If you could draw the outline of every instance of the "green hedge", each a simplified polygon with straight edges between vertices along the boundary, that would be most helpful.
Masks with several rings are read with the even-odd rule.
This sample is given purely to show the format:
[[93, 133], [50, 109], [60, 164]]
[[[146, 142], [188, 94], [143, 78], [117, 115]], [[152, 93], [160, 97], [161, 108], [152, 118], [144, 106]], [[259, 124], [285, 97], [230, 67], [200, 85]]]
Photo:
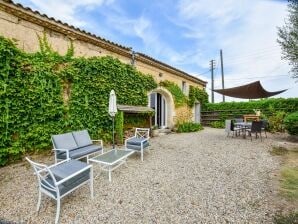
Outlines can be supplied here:
[[292, 135], [298, 135], [298, 111], [287, 115], [284, 120], [285, 128], [291, 136]]
[[0, 36], [0, 135], [0, 165], [4, 165], [11, 160], [17, 159], [25, 152], [42, 150], [51, 148], [51, 135], [72, 130], [88, 129], [92, 137], [100, 138], [110, 141], [112, 124], [108, 111], [108, 100], [111, 89], [116, 91], [118, 104], [147, 105], [147, 93], [157, 86], [152, 76], [144, 75], [131, 66], [111, 57], [73, 58], [74, 49], [71, 42], [66, 55], [62, 56], [52, 50], [47, 42], [46, 37], [40, 38], [41, 51], [33, 54], [26, 53], [18, 49], [12, 41]]
[[[280, 132], [284, 131], [284, 119], [287, 114], [298, 110], [298, 98], [290, 98], [286, 99], [282, 98], [272, 98], [270, 99], [265, 99], [247, 102], [235, 102], [215, 103], [213, 104], [209, 103], [205, 105], [205, 108], [202, 114], [203, 122], [208, 120], [210, 118], [220, 120], [217, 122], [222, 122], [227, 119], [231, 119], [241, 117], [245, 114], [255, 113], [254, 109], [258, 109], [261, 110], [261, 118], [269, 120], [269, 130], [272, 132]], [[211, 121], [209, 125], [217, 125], [217, 123], [213, 124]]]
[[214, 103], [207, 103], [205, 109], [206, 111], [225, 110], [248, 110], [253, 111], [253, 109], [259, 109], [262, 111], [260, 112], [267, 111], [275, 111], [277, 110], [287, 112], [293, 112], [298, 110], [298, 98], [286, 98], [288, 99], [280, 98], [269, 98], [271, 99], [266, 99], [258, 100], [247, 102], [236, 102]]

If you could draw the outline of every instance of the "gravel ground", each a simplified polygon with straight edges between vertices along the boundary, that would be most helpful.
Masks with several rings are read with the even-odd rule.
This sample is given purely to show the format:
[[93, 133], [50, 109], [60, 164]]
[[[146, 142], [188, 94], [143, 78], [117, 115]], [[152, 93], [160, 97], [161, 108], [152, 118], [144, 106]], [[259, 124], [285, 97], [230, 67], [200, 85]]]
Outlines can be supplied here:
[[[272, 223], [272, 217], [276, 211], [273, 201], [273, 197], [276, 193], [273, 177], [279, 166], [279, 160], [268, 153], [273, 141], [270, 136], [262, 142], [258, 139], [253, 139], [227, 138], [222, 129], [205, 128], [205, 130], [195, 133], [173, 134], [152, 138], [150, 153], [145, 153], [143, 164], [139, 155], [133, 155], [128, 160], [127, 166], [121, 166], [112, 173], [112, 183], [108, 181], [107, 173], [101, 171], [96, 164], [94, 172], [97, 176], [94, 182], [95, 198], [91, 200], [87, 184], [62, 200], [60, 223]], [[55, 201], [43, 196], [41, 209], [39, 214], [35, 211], [37, 202], [37, 183], [31, 167], [25, 162], [0, 168], [0, 220], [13, 221], [19, 223], [53, 223], [56, 209]], [[52, 157], [44, 156], [38, 158], [40, 162], [44, 162], [49, 164], [54, 161]]]

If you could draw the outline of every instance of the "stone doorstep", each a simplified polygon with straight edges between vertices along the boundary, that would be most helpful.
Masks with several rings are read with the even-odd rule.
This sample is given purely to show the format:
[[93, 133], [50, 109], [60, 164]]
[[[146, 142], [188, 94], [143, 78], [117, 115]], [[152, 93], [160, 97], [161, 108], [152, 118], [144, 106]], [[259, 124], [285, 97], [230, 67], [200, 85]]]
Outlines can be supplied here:
[[167, 134], [171, 133], [171, 129], [167, 128], [163, 129], [158, 129], [159, 133], [162, 134], [162, 133]]
[[171, 129], [165, 128], [166, 129], [161, 129], [153, 130], [155, 133], [154, 132], [153, 137], [161, 136], [166, 135], [171, 133]]

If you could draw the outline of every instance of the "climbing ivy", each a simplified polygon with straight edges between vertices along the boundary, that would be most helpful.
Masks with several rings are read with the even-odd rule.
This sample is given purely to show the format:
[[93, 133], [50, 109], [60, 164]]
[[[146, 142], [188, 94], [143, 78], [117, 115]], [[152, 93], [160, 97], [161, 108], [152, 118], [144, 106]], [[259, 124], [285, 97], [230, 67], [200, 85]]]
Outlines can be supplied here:
[[191, 85], [189, 89], [189, 93], [188, 97], [186, 96], [178, 85], [174, 83], [167, 80], [165, 81], [160, 82], [160, 86], [162, 86], [169, 90], [173, 96], [174, 98], [175, 106], [176, 108], [181, 106], [188, 105], [189, 107], [193, 107], [195, 103], [196, 102], [200, 102], [203, 108], [205, 104], [208, 103], [208, 95], [205, 90], [201, 90], [200, 88], [192, 86]]
[[144, 76], [130, 65], [121, 63], [119, 60], [111, 57], [94, 57], [89, 59], [83, 58], [75, 59], [72, 65], [76, 72], [72, 73], [72, 82], [71, 97], [69, 103], [69, 116], [68, 120], [73, 130], [74, 129], [78, 129], [87, 128], [92, 134], [98, 134], [104, 131], [108, 131], [112, 128], [111, 119], [108, 113], [108, 109], [109, 93], [113, 88], [116, 92], [118, 104], [135, 105], [147, 105], [147, 92], [155, 88], [156, 85], [151, 76]]
[[159, 85], [164, 87], [168, 90], [169, 90], [172, 95], [173, 95], [174, 99], [175, 107], [177, 108], [181, 106], [186, 105], [187, 101], [187, 97], [184, 94], [179, 86], [173, 82], [166, 80], [161, 82], [160, 81]]
[[65, 56], [54, 51], [48, 43], [45, 35], [39, 38], [41, 51], [32, 54], [23, 52], [15, 46], [14, 42], [0, 36], [0, 129], [0, 165], [5, 165], [8, 161], [17, 159], [25, 152], [47, 149], [51, 148], [50, 135], [73, 130], [87, 129], [93, 138], [111, 139], [112, 122], [108, 112], [108, 100], [111, 89], [116, 91], [118, 104], [147, 105], [147, 92], [154, 89], [157, 85], [151, 76], [141, 74], [131, 66], [111, 57], [73, 58], [74, 50], [72, 42]]
[[191, 107], [193, 107], [196, 101], [200, 102], [200, 103], [203, 109], [205, 106], [207, 102], [208, 104], [208, 95], [206, 91], [198, 88], [199, 87], [190, 86], [189, 91], [189, 96], [188, 105]]

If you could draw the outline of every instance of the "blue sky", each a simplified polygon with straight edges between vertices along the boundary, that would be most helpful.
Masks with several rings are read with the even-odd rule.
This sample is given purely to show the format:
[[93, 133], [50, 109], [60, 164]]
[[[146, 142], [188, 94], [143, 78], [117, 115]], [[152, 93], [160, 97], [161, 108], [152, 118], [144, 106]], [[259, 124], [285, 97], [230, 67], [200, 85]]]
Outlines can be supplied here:
[[[217, 66], [215, 70], [215, 88], [221, 88], [221, 78], [219, 65], [219, 50], [223, 49], [225, 74], [225, 84], [226, 88], [259, 80], [267, 90], [272, 91], [291, 88], [276, 97], [298, 97], [298, 83], [291, 79], [289, 73], [290, 68], [287, 61], [281, 60], [281, 53], [280, 48], [276, 41], [277, 37], [277, 26], [282, 26], [287, 15], [287, 1], [265, 0], [162, 0], [141, 1], [137, 0], [66, 0], [62, 1], [56, 0], [18, 0], [17, 2], [36, 10], [117, 43], [130, 47], [135, 51], [141, 52], [209, 82], [206, 90], [210, 93], [210, 80], [209, 61], [214, 58]], [[222, 96], [215, 93], [215, 101], [220, 103]], [[238, 101], [239, 99], [227, 97], [227, 101]]]

